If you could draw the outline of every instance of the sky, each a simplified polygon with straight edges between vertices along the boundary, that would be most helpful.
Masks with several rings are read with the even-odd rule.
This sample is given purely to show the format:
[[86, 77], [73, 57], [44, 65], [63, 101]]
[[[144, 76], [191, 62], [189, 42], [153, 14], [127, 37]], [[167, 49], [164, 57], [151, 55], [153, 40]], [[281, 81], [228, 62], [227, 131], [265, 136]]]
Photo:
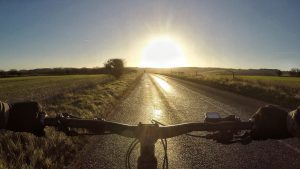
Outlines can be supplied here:
[[50, 67], [101, 67], [108, 58], [124, 58], [127, 66], [140, 66], [142, 53], [151, 38], [167, 35], [173, 38], [183, 49], [186, 62], [185, 66], [202, 67], [249, 68], [273, 68], [285, 70], [295, 67], [300, 67], [300, 1], [264, 0], [225, 0], [209, 0], [205, 1], [197, 0], [109, 0], [85, 0], [42, 0], [0, 0], [0, 69], [4, 70], [15, 69], [28, 69]]

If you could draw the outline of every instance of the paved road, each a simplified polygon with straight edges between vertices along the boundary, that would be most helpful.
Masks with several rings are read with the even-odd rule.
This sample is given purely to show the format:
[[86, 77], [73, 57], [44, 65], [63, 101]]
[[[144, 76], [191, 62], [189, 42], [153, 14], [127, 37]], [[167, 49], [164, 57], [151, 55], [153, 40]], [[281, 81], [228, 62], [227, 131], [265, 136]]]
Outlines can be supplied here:
[[[166, 124], [203, 120], [203, 112], [216, 111], [223, 115], [230, 114], [236, 114], [246, 121], [258, 107], [267, 103], [245, 97], [184, 81], [158, 75], [149, 74], [145, 74], [138, 85], [107, 119], [110, 120], [132, 124], [136, 124], [139, 122], [149, 123], [152, 118]], [[288, 169], [300, 167], [300, 141], [295, 138], [279, 141], [275, 140], [259, 141], [254, 141], [250, 144], [246, 145], [238, 144], [224, 145], [215, 143], [214, 141], [185, 136], [181, 136], [172, 139], [168, 139], [168, 146], [169, 168], [237, 168], [249, 168], [264, 169], [269, 168]], [[92, 144], [88, 145], [79, 157], [77, 161], [69, 168], [125, 168], [125, 155], [128, 147], [132, 140], [122, 137], [114, 135], [109, 135], [105, 136], [97, 136], [93, 138]], [[159, 141], [156, 145], [156, 154], [159, 161], [159, 168], [161, 168], [163, 153], [161, 144]], [[131, 158], [133, 168], [135, 168], [136, 162], [138, 155], [138, 148], [136, 148]]]

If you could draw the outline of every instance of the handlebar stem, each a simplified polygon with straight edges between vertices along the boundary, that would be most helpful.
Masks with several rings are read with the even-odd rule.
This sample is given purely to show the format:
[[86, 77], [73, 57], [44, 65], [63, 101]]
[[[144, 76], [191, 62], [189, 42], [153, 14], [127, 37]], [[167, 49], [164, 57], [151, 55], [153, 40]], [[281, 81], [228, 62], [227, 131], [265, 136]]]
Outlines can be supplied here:
[[158, 136], [159, 125], [157, 124], [145, 124], [139, 123], [138, 126], [138, 130], [137, 132], [138, 136], [137, 136], [140, 142], [140, 155], [138, 159], [138, 169], [142, 169], [146, 168], [155, 169], [157, 168], [157, 159], [155, 155], [155, 144], [157, 141], [159, 137]]

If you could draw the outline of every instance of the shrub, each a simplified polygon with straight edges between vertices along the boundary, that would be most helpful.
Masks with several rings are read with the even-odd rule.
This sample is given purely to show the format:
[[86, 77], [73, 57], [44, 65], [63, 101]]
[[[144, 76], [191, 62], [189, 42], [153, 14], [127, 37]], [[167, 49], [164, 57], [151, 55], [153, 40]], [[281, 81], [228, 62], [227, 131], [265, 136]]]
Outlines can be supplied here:
[[109, 59], [104, 65], [107, 72], [108, 73], [116, 77], [117, 78], [118, 78], [123, 74], [124, 70], [124, 61], [121, 59]]

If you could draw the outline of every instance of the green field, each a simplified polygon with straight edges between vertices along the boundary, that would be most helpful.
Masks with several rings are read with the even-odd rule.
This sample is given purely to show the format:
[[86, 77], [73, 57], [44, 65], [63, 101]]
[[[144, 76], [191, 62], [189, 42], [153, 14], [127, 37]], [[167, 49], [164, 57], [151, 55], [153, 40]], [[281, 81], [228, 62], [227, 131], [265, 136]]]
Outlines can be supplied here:
[[294, 77], [288, 77], [270, 76], [237, 76], [237, 78], [241, 78], [241, 79], [250, 81], [255, 82], [261, 82], [270, 85], [279, 85], [291, 87], [295, 88], [299, 88], [300, 90], [300, 78]]
[[114, 79], [110, 76], [106, 75], [68, 75], [66, 76], [40, 76], [22, 77], [4, 78], [0, 78], [0, 100], [5, 101], [16, 101], [31, 100], [35, 100], [42, 101], [46, 99], [65, 92], [73, 90], [78, 90], [89, 87], [96, 86], [94, 85], [105, 83]]
[[[134, 85], [140, 74], [125, 74], [119, 80], [107, 75], [79, 75], [57, 76], [41, 76], [29, 77], [7, 78], [0, 79], [0, 100], [18, 101], [23, 100], [35, 100], [42, 104], [43, 109], [49, 116], [54, 116], [58, 113], [68, 113], [85, 118], [92, 118], [96, 117], [105, 118], [105, 116], [118, 102], [118, 100], [130, 86]], [[19, 133], [0, 130], [0, 168], [63, 168], [69, 164], [77, 153], [88, 141], [88, 137], [68, 137], [52, 128], [46, 127], [46, 136], [40, 138], [28, 133]]]

